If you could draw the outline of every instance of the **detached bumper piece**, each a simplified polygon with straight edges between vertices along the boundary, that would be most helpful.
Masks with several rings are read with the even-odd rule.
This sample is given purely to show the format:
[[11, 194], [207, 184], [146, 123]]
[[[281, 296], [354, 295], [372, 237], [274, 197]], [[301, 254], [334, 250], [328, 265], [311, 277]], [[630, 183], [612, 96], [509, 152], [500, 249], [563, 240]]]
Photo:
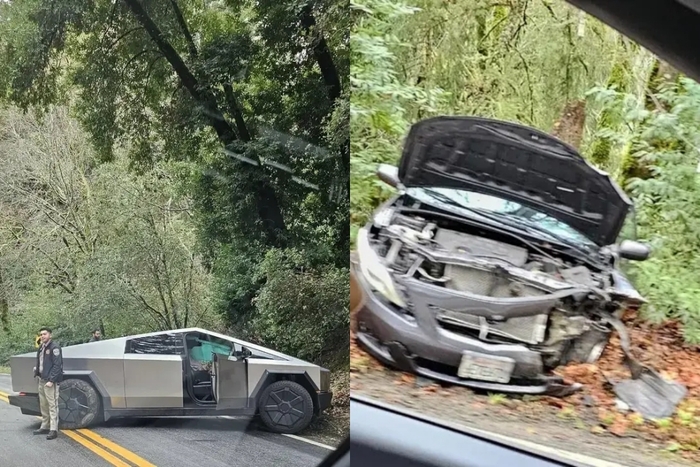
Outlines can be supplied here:
[[449, 373], [435, 370], [421, 364], [421, 360], [409, 355], [404, 346], [397, 342], [382, 344], [370, 334], [363, 332], [356, 333], [358, 342], [365, 350], [384, 364], [393, 368], [450, 384], [468, 387], [479, 390], [517, 394], [540, 395], [547, 395], [557, 397], [565, 397], [574, 393], [581, 389], [581, 384], [567, 384], [558, 376], [542, 376], [531, 384], [507, 384], [465, 379]]
[[613, 390], [619, 399], [626, 403], [629, 407], [638, 412], [647, 419], [660, 419], [669, 417], [675, 412], [677, 405], [687, 396], [687, 388], [679, 383], [667, 380], [651, 368], [643, 365], [634, 358], [630, 349], [630, 340], [625, 325], [619, 319], [610, 315], [605, 318], [620, 335], [620, 344], [625, 357], [625, 363], [630, 370], [632, 379], [621, 381], [613, 385]]
[[38, 395], [27, 395], [23, 394], [21, 395], [9, 395], [8, 399], [11, 406], [12, 405], [21, 408], [21, 413], [27, 415], [41, 415], [39, 400]]

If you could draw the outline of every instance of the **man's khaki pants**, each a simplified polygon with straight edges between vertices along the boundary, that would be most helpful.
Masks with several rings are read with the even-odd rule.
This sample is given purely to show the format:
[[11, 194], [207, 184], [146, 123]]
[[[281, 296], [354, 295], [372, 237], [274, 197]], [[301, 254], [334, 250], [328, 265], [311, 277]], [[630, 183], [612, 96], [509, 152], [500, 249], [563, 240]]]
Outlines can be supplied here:
[[38, 388], [40, 404], [40, 408], [42, 417], [41, 429], [48, 429], [52, 431], [58, 431], [58, 407], [59, 389], [55, 383], [50, 387], [46, 386], [47, 381], [40, 379]]

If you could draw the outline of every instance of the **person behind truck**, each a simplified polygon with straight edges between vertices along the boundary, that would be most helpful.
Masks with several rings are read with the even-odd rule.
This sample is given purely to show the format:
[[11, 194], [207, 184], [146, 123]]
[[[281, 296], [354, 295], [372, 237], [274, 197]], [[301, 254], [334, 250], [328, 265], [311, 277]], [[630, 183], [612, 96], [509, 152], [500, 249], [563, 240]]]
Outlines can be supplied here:
[[96, 330], [93, 330], [92, 336], [89, 341], [90, 342], [100, 341], [102, 337], [101, 335], [101, 331], [98, 329], [94, 329]]

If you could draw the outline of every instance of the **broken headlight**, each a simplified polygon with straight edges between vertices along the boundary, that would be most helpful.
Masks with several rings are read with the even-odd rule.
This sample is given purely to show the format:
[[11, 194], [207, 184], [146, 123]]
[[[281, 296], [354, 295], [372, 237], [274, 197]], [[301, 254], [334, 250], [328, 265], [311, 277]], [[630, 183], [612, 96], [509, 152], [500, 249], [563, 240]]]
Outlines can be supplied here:
[[400, 307], [405, 307], [406, 305], [403, 299], [399, 296], [389, 270], [385, 267], [382, 260], [370, 246], [367, 227], [359, 230], [357, 240], [357, 249], [359, 260], [360, 269], [362, 274], [372, 288], [374, 290], [391, 302]]

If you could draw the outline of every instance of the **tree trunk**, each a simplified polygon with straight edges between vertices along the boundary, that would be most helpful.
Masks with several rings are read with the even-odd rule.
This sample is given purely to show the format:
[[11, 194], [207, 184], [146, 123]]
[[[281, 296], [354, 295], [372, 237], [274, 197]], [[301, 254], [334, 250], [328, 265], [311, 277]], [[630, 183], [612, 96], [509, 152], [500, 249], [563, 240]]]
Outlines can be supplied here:
[[664, 84], [676, 82], [680, 76], [680, 72], [676, 70], [668, 63], [657, 59], [654, 63], [651, 73], [647, 82], [645, 103], [648, 110], [653, 110], [658, 109], [669, 110], [653, 97], [660, 91]]
[[[238, 139], [236, 134], [220, 110], [214, 95], [208, 87], [201, 85], [174, 48], [165, 38], [158, 27], [141, 5], [138, 0], [123, 0], [138, 21], [144, 28], [173, 68], [193, 99], [202, 107], [203, 114], [216, 133], [220, 141], [226, 146]], [[272, 186], [266, 181], [262, 181], [258, 186], [256, 195], [257, 209], [263, 223], [269, 243], [280, 248], [285, 245], [285, 237], [286, 227], [277, 196]], [[187, 29], [184, 19], [180, 26]], [[194, 44], [190, 42], [190, 50], [192, 53]], [[260, 167], [250, 167], [254, 170], [261, 170]], [[183, 32], [187, 38], [188, 33]], [[173, 6], [178, 7], [174, 2]]]
[[[656, 59], [654, 63], [646, 85], [645, 94], [645, 107], [649, 110], [655, 111], [656, 110], [666, 111], [670, 110], [667, 106], [656, 97], [658, 93], [664, 84], [676, 82], [680, 75], [680, 73], [667, 63], [660, 60]], [[653, 177], [652, 168], [647, 164], [642, 163], [639, 159], [628, 153], [626, 153], [622, 165], [620, 178], [624, 187], [628, 181], [634, 178], [645, 179], [649, 179]], [[682, 141], [677, 140], [673, 145], [682, 146], [686, 144]], [[652, 141], [652, 146], [656, 145]], [[667, 144], [667, 141], [661, 144]], [[678, 149], [683, 150], [680, 146]]]
[[182, 13], [176, 0], [170, 0], [171, 5], [175, 13], [177, 21], [182, 31], [185, 36], [188, 46], [188, 51], [191, 57], [193, 58], [197, 57], [198, 53], [193, 37], [190, 32], [186, 22]]
[[9, 319], [9, 305], [6, 294], [4, 281], [1, 268], [0, 271], [0, 325], [5, 332], [10, 332]]
[[251, 136], [249, 132], [242, 113], [235, 96], [232, 85], [226, 82], [223, 86], [226, 100], [230, 112], [234, 119], [238, 131], [238, 135], [241, 140], [246, 142], [251, 140]]
[[202, 106], [205, 117], [216, 132], [220, 140], [226, 145], [237, 139], [233, 130], [223, 116], [211, 91], [200, 85], [196, 78], [173, 47], [165, 38], [158, 27], [141, 5], [138, 0], [123, 0], [139, 22], [144, 28], [173, 68], [185, 87], [196, 102]]
[[329, 47], [322, 32], [313, 30], [316, 26], [316, 21], [310, 3], [301, 11], [301, 23], [305, 30], [313, 34], [313, 50], [314, 56], [318, 64], [328, 91], [328, 96], [333, 103], [341, 96], [341, 82]]
[[552, 132], [553, 135], [572, 146], [578, 150], [581, 144], [585, 121], [585, 100], [580, 99], [568, 102], [565, 106], [561, 117], [554, 125]]

